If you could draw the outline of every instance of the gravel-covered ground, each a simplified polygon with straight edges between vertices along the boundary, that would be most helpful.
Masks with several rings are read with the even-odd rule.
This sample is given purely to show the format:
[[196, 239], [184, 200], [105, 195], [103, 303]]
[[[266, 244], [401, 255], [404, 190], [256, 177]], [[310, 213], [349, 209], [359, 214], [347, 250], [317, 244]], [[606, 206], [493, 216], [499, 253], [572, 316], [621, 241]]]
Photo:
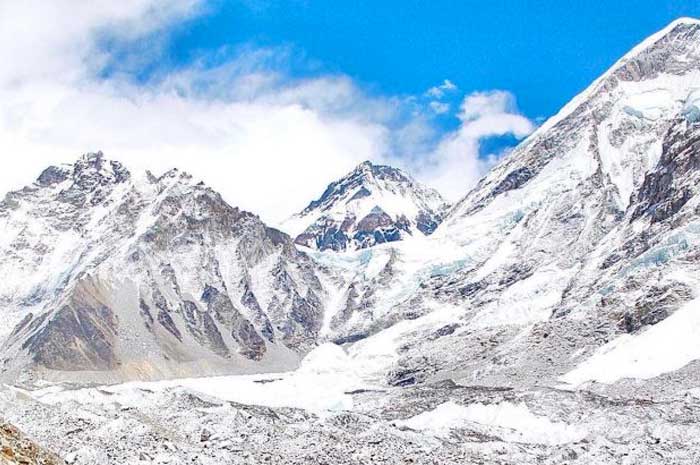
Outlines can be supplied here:
[[210, 397], [185, 388], [172, 387], [150, 391], [141, 387], [117, 391], [107, 388], [92, 388], [87, 391], [62, 391], [61, 396], [36, 395], [5, 386], [0, 392], [0, 408], [6, 420], [22, 429], [43, 446], [60, 454], [68, 463], [101, 465], [148, 464], [374, 464], [378, 463], [457, 464], [696, 464], [700, 458], [700, 400], [690, 393], [655, 400], [647, 397], [609, 397], [587, 391], [565, 391], [550, 389], [520, 391], [504, 388], [461, 386], [449, 381], [437, 385], [353, 393], [353, 410], [318, 411], [245, 405]]

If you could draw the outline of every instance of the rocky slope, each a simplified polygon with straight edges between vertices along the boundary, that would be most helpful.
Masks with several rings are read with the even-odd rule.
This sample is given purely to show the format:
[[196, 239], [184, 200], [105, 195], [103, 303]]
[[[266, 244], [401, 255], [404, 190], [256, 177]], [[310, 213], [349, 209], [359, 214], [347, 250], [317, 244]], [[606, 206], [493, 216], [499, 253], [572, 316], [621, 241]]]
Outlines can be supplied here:
[[58, 456], [46, 451], [27, 438], [16, 428], [9, 424], [0, 421], [0, 465], [66, 465]]
[[229, 206], [218, 194], [175, 169], [157, 178], [149, 173], [134, 176], [124, 167], [99, 153], [86, 155], [74, 165], [47, 168], [33, 185], [7, 195], [0, 205], [0, 275], [0, 299], [6, 324], [0, 334], [0, 377], [15, 381], [39, 378], [115, 380], [294, 368], [300, 356], [313, 347], [322, 321], [324, 293], [314, 264], [294, 247], [288, 235], [264, 225], [256, 216]]
[[400, 170], [388, 166], [376, 165], [366, 160], [343, 178], [330, 184], [320, 198], [311, 202], [305, 209], [284, 223], [283, 228], [296, 238], [294, 243], [315, 249], [340, 251], [361, 249], [382, 243], [397, 241], [412, 235], [429, 235], [435, 230], [442, 220], [447, 204], [435, 190], [425, 187]]

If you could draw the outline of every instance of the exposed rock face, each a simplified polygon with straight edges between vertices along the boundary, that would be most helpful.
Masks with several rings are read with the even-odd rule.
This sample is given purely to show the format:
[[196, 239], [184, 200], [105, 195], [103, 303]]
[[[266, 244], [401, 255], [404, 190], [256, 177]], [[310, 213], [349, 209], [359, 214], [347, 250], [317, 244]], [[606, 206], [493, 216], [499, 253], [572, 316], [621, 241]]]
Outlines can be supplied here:
[[55, 455], [44, 450], [27, 438], [16, 428], [0, 420], [0, 465], [65, 465], [65, 462]]
[[411, 235], [430, 235], [441, 222], [447, 205], [437, 192], [422, 185], [398, 169], [387, 166], [375, 165], [366, 160], [341, 180], [331, 183], [320, 198], [311, 202], [304, 210], [287, 221], [284, 226], [295, 238], [295, 243], [315, 249], [341, 251], [367, 248], [377, 244], [397, 241]]
[[700, 131], [696, 122], [681, 118], [673, 124], [664, 138], [661, 157], [655, 170], [646, 175], [644, 181], [637, 194], [637, 205], [632, 216], [633, 220], [645, 215], [649, 217], [653, 223], [663, 221], [673, 216], [695, 195], [700, 175]]
[[52, 378], [92, 378], [100, 380], [165, 377], [177, 374], [199, 374], [292, 368], [300, 356], [314, 346], [323, 313], [323, 292], [314, 263], [296, 249], [287, 235], [264, 225], [256, 216], [230, 206], [215, 192], [175, 169], [158, 178], [148, 174], [135, 176], [117, 162], [106, 160], [101, 153], [84, 155], [75, 165], [45, 169], [35, 184], [8, 194], [0, 206], [2, 275], [8, 277], [0, 285], [0, 301], [8, 324], [4, 333], [0, 330], [0, 376], [29, 379], [37, 375]]

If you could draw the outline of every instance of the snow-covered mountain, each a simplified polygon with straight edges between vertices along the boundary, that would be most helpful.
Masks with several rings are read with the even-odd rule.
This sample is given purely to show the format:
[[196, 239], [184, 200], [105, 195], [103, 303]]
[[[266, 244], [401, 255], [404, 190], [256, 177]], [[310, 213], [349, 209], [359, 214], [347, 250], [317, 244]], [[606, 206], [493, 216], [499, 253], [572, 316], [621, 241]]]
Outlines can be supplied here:
[[[166, 381], [73, 389], [70, 385], [31, 386], [33, 391], [0, 385], [0, 409], [8, 420], [80, 463], [127, 463], [138, 449], [147, 461], [232, 463], [377, 462], [523, 464], [696, 463], [700, 444], [700, 344], [700, 21], [682, 18], [640, 44], [522, 143], [446, 214], [436, 232], [403, 241], [352, 242], [357, 229], [339, 241], [320, 225], [302, 254], [287, 235], [266, 227], [254, 216], [228, 206], [214, 193], [178, 172], [142, 179], [98, 155], [89, 155], [74, 166], [48, 169], [33, 186], [9, 195], [0, 206], [0, 300], [5, 321], [0, 368], [13, 383], [23, 383], [25, 371], [42, 380], [59, 377], [55, 371], [115, 373], [114, 378], [154, 378], [188, 374], [284, 369], [309, 352], [296, 372]], [[392, 171], [363, 164], [308, 207], [311, 223], [326, 215], [339, 226], [352, 211], [361, 220], [379, 203], [372, 200], [354, 210], [346, 206], [375, 195], [363, 178], [395, 177]], [[341, 255], [322, 249], [347, 250]]]
[[[673, 23], [635, 48], [499, 163], [469, 194], [452, 208], [438, 230], [421, 244], [396, 244], [391, 254], [390, 273], [382, 274], [380, 287], [360, 277], [352, 290], [354, 311], [370, 317], [359, 319], [351, 334], [366, 335], [385, 328], [405, 327], [404, 337], [395, 338], [395, 360], [383, 366], [389, 381], [400, 383], [450, 379], [498, 385], [615, 381], [626, 377], [661, 378], [676, 370], [697, 381], [692, 361], [700, 358], [694, 335], [700, 324], [696, 310], [700, 293], [700, 199], [698, 195], [700, 155], [700, 22], [684, 19]], [[434, 321], [417, 331], [420, 321]], [[350, 350], [361, 352], [364, 340]]]
[[[700, 23], [686, 19], [677, 21], [636, 47], [498, 164], [479, 184], [449, 211], [439, 228], [430, 236], [386, 244], [334, 258], [334, 254], [311, 254], [324, 267], [346, 269], [343, 282], [327, 306], [327, 337], [346, 345], [354, 360], [391, 385], [403, 385], [452, 379], [491, 385], [580, 384], [588, 381], [661, 376], [683, 367], [687, 376], [697, 378], [689, 362], [700, 358], [692, 331], [700, 324], [694, 311], [699, 294], [700, 200], [698, 189], [700, 146]], [[683, 349], [669, 353], [658, 349], [674, 339]], [[654, 360], [648, 366], [639, 360]]]
[[[504, 159], [468, 195], [451, 209], [438, 230], [427, 236], [442, 218], [443, 199], [393, 168], [364, 163], [332, 185], [297, 218], [297, 243], [311, 247], [308, 255], [297, 250], [288, 236], [264, 225], [257, 217], [228, 206], [216, 193], [175, 170], [157, 179], [153, 175], [133, 176], [124, 167], [93, 153], [72, 166], [48, 168], [31, 187], [8, 195], [0, 207], [3, 224], [0, 296], [9, 322], [3, 335], [2, 370], [11, 377], [31, 366], [46, 377], [63, 370], [101, 371], [123, 377], [163, 377], [186, 373], [238, 372], [294, 366], [300, 356], [325, 339], [347, 345], [354, 359], [393, 385], [465, 376], [491, 383], [556, 381], [565, 372], [579, 373], [561, 379], [579, 382], [613, 375], [578, 368], [599, 346], [622, 337], [647, 338], [683, 317], [697, 297], [698, 158], [700, 83], [700, 26], [696, 20], [678, 20], [634, 49]], [[392, 356], [378, 356], [373, 341], [389, 337]], [[349, 250], [345, 255], [322, 253], [323, 249]], [[412, 241], [392, 240], [412, 231]], [[680, 358], [696, 357], [690, 347]]]
[[438, 192], [421, 184], [400, 170], [389, 166], [373, 164], [366, 160], [343, 178], [330, 184], [320, 198], [311, 202], [305, 209], [291, 218], [283, 224], [283, 229], [294, 237], [297, 244], [315, 249], [340, 251], [361, 249], [382, 243], [397, 241], [412, 235], [430, 235], [440, 223], [448, 205]]
[[296, 366], [301, 355], [314, 346], [324, 312], [324, 296], [313, 261], [296, 249], [287, 235], [264, 225], [256, 216], [227, 205], [218, 194], [184, 173], [173, 169], [158, 178], [149, 173], [132, 175], [126, 168], [99, 153], [86, 155], [73, 165], [50, 167], [31, 186], [8, 194], [0, 204], [0, 297], [4, 322], [0, 331], [0, 372], [5, 379], [68, 377], [108, 380], [284, 369]]
[[[634, 49], [504, 159], [448, 213], [437, 232], [426, 236], [442, 218], [443, 200], [396, 169], [363, 163], [295, 218], [298, 244], [309, 246], [309, 254], [298, 251], [287, 235], [263, 225], [257, 217], [226, 205], [216, 193], [175, 170], [161, 177], [131, 175], [124, 167], [97, 154], [86, 157], [73, 166], [48, 168], [31, 187], [8, 195], [0, 207], [3, 226], [0, 294], [9, 323], [3, 337], [2, 370], [10, 377], [30, 367], [45, 378], [66, 370], [98, 371], [119, 378], [254, 371], [291, 367], [320, 341], [342, 343], [366, 374], [397, 386], [446, 378], [475, 377], [484, 383], [585, 381], [614, 375], [578, 369], [602, 345], [622, 337], [650, 337], [687, 313], [697, 295], [698, 163], [700, 72], [700, 25], [694, 20], [678, 20]], [[391, 240], [412, 231], [411, 241]], [[678, 360], [696, 357], [691, 347]], [[348, 250], [346, 254], [323, 253], [323, 249]]]

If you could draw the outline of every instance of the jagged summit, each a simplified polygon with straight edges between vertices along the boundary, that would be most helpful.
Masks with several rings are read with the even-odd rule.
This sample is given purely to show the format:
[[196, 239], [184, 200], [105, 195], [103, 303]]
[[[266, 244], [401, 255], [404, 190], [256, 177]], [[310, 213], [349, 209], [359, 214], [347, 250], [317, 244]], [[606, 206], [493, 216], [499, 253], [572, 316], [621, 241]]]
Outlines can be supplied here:
[[369, 247], [378, 243], [392, 242], [417, 233], [425, 235], [431, 234], [442, 220], [442, 215], [447, 205], [438, 192], [421, 184], [399, 169], [365, 161], [341, 179], [330, 184], [319, 198], [311, 202], [306, 208], [286, 222], [283, 228], [297, 238], [295, 243], [320, 250], [330, 249], [337, 251]]
[[58, 166], [51, 166], [44, 170], [38, 178], [37, 183], [42, 186], [55, 185], [70, 179], [75, 183], [86, 185], [116, 183], [124, 182], [130, 178], [131, 174], [122, 164], [116, 161], [106, 159], [102, 151], [86, 153], [82, 156], [73, 164], [65, 164]]

